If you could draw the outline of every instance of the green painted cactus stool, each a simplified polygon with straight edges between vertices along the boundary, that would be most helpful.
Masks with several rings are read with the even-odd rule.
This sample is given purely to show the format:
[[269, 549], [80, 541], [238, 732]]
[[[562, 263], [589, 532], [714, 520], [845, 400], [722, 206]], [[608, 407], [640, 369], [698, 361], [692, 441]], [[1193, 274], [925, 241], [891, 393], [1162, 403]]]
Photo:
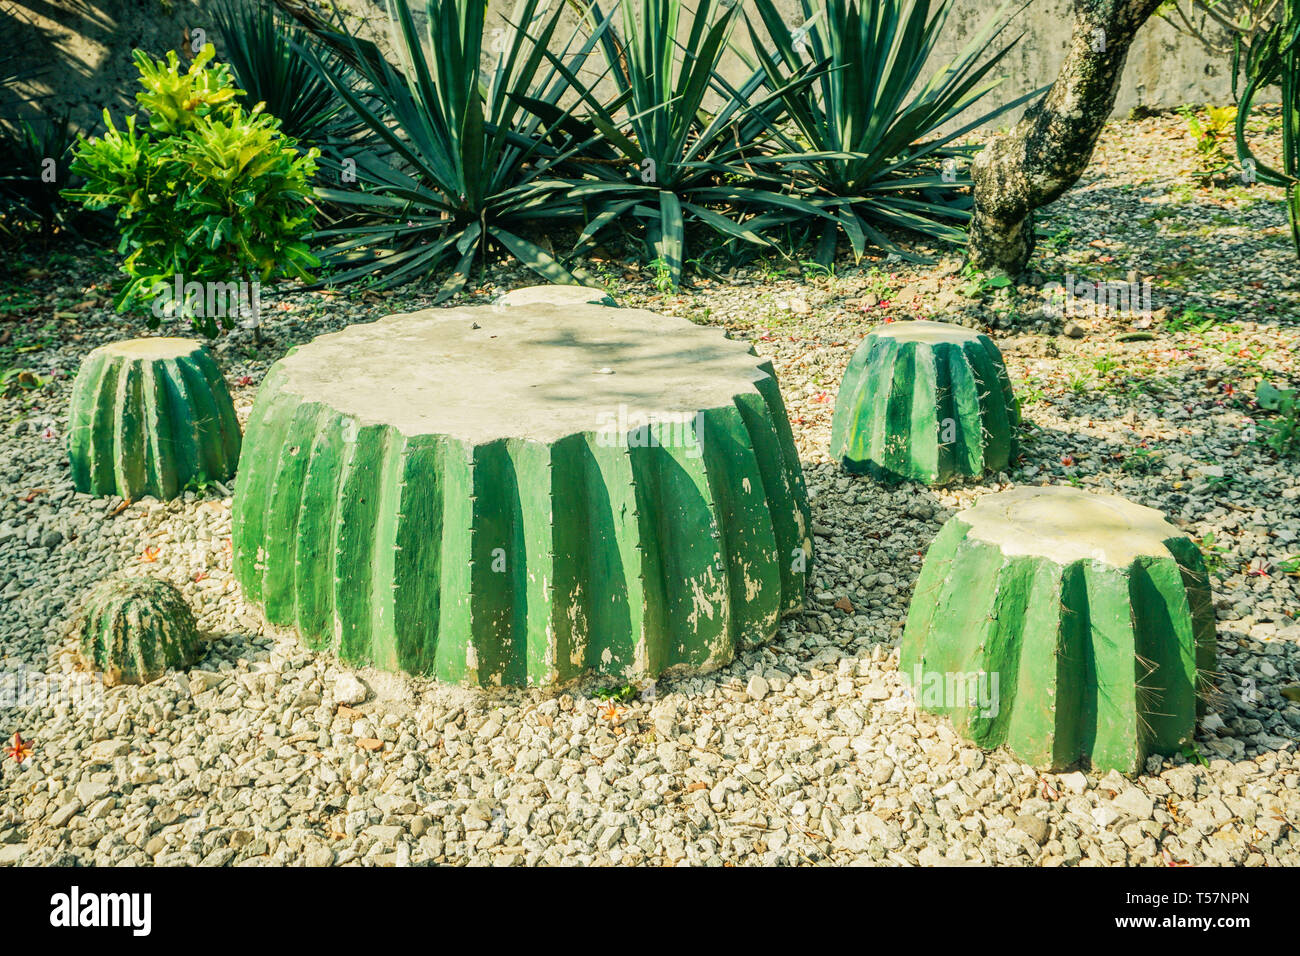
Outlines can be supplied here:
[[957, 731], [986, 749], [1005, 745], [1023, 761], [1048, 770], [1086, 761], [1095, 769], [1140, 773], [1149, 754], [1172, 754], [1191, 743], [1200, 706], [1211, 692], [1215, 659], [1215, 621], [1209, 582], [1199, 547], [1156, 511], [1113, 496], [1092, 494], [1068, 487], [1025, 487], [983, 497], [971, 508], [950, 518], [928, 550], [912, 599], [901, 647], [900, 668], [920, 709], [950, 716]]
[[518, 288], [504, 294], [495, 301], [495, 305], [506, 307], [515, 307], [541, 305], [577, 305], [588, 304], [612, 307], [617, 307], [617, 301], [604, 290], [576, 285], [565, 285], [553, 284]]
[[234, 570], [248, 600], [260, 602], [271, 624], [295, 627], [308, 644], [352, 661], [472, 685], [556, 685], [592, 671], [636, 681], [671, 670], [704, 671], [731, 661], [737, 647], [769, 640], [782, 614], [800, 609], [812, 547], [808, 501], [792, 435], [771, 365], [719, 331], [639, 310], [570, 304], [443, 309], [400, 315], [320, 337], [277, 362], [262, 384], [248, 425], [233, 512]]
[[157, 337], [122, 341], [96, 348], [85, 359], [75, 379], [69, 410], [68, 450], [74, 485], [78, 491], [99, 495], [116, 494], [132, 500], [148, 494], [164, 500], [176, 497], [193, 480], [226, 480], [234, 474], [240, 450], [241, 436], [234, 408], [223, 378], [207, 348], [190, 339]]
[[79, 656], [86, 667], [102, 673], [106, 686], [148, 683], [163, 676], [169, 668], [186, 668], [200, 658], [206, 650], [192, 613], [179, 590], [163, 580], [146, 577], [116, 577], [100, 582], [86, 595], [73, 626]]
[[978, 476], [1007, 467], [1017, 456], [1018, 409], [999, 349], [987, 336], [960, 326], [928, 320], [887, 323], [870, 332], [850, 361], [840, 388], [832, 422], [831, 453], [850, 472], [868, 473], [882, 479], [905, 479], [940, 485], [958, 476]]

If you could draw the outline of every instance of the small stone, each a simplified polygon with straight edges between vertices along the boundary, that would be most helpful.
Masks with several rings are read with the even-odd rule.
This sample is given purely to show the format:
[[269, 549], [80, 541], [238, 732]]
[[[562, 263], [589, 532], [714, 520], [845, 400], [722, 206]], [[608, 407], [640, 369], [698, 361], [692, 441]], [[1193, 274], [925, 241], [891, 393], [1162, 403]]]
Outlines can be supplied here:
[[345, 673], [339, 676], [334, 685], [334, 697], [337, 702], [346, 705], [356, 705], [364, 702], [368, 695], [368, 690], [361, 680], [354, 675]]
[[1059, 779], [1061, 784], [1067, 791], [1077, 794], [1081, 794], [1088, 789], [1088, 781], [1086, 776], [1081, 772], [1077, 771], [1061, 775]]
[[1029, 836], [1037, 845], [1042, 846], [1048, 838], [1050, 826], [1046, 820], [1036, 815], [1023, 813], [1016, 816], [1014, 826]]
[[1087, 334], [1087, 330], [1081, 325], [1074, 321], [1069, 321], [1064, 325], [1063, 332], [1066, 337], [1077, 339], [1084, 338]]
[[755, 674], [750, 677], [746, 685], [746, 692], [751, 699], [755, 700], [761, 700], [767, 695], [769, 688], [767, 681], [761, 675]]
[[1151, 797], [1133, 786], [1124, 791], [1112, 801], [1114, 806], [1125, 813], [1141, 820], [1151, 819], [1154, 807]]

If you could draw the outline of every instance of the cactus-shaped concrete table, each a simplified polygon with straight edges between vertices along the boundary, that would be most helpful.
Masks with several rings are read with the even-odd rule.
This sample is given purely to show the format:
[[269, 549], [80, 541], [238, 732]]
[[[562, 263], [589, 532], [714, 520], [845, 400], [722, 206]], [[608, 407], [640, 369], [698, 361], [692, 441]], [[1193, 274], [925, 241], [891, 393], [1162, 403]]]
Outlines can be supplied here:
[[1063, 487], [1024, 487], [980, 498], [973, 507], [950, 518], [928, 550], [913, 596], [902, 641], [900, 667], [921, 709], [950, 716], [957, 730], [986, 749], [1005, 744], [1026, 763], [1057, 770], [1084, 759], [1096, 768], [1139, 773], [1149, 754], [1172, 754], [1191, 742], [1200, 705], [1211, 691], [1215, 657], [1215, 620], [1208, 577], [1198, 546], [1155, 511], [1120, 498]]
[[907, 479], [935, 485], [959, 476], [977, 476], [1004, 468], [1017, 457], [1018, 407], [999, 350], [988, 336], [958, 325], [926, 320], [887, 323], [871, 331], [850, 360], [838, 396], [832, 424], [831, 453], [848, 470], [886, 479]]
[[728, 340], [721, 331], [643, 311], [580, 305], [443, 309], [396, 316], [323, 336], [276, 362], [260, 389], [248, 426], [233, 514], [235, 576], [273, 624], [295, 627], [311, 646], [331, 649], [346, 660], [477, 685], [554, 685], [592, 671], [628, 679], [649, 678], [671, 669], [702, 671], [730, 661], [737, 647], [770, 639], [782, 613], [800, 609], [811, 550], [809, 509], [800, 467], [773, 370], [745, 344]]
[[128, 499], [150, 494], [163, 500], [175, 497], [193, 480], [224, 481], [234, 474], [240, 451], [241, 435], [234, 408], [222, 375], [205, 346], [186, 338], [154, 337], [115, 342], [95, 349], [86, 357], [75, 379], [69, 410], [68, 452], [76, 490], [99, 495], [116, 493]]

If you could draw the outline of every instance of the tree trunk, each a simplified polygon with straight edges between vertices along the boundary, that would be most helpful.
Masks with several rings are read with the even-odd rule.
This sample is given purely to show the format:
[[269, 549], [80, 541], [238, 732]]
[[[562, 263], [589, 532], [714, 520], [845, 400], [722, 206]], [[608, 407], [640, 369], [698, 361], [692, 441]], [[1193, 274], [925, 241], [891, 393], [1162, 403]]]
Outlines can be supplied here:
[[997, 136], [972, 162], [975, 207], [970, 231], [968, 260], [977, 269], [1001, 268], [1014, 276], [1024, 272], [1034, 246], [1034, 210], [1057, 199], [1074, 184], [1086, 168], [1105, 123], [1113, 110], [1127, 54], [1136, 32], [1158, 8], [1162, 0], [1075, 0], [1072, 40], [1056, 80], [1042, 101], [1029, 109], [1013, 131]]

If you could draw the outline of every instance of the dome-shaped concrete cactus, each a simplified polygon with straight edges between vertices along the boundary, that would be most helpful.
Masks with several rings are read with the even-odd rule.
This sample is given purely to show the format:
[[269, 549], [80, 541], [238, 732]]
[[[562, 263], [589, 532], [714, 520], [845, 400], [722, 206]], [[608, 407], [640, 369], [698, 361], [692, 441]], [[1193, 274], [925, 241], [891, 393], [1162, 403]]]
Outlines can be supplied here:
[[800, 609], [812, 549], [808, 503], [793, 437], [771, 366], [719, 331], [643, 311], [583, 305], [445, 309], [395, 316], [321, 337], [279, 361], [267, 374], [250, 417], [233, 512], [234, 570], [248, 600], [262, 603], [269, 622], [296, 629], [314, 647], [331, 649], [347, 660], [469, 684], [557, 684], [594, 671], [629, 680], [651, 678], [670, 668], [703, 671], [731, 661], [737, 648], [771, 639], [781, 614]]
[[933, 484], [944, 483], [958, 476], [978, 476], [1007, 467], [1018, 455], [1017, 432], [1021, 418], [999, 349], [987, 336], [960, 326], [925, 320], [888, 323], [871, 331], [851, 359], [839, 391], [832, 424], [831, 453], [848, 471], [869, 473], [878, 478], [913, 480]]
[[116, 577], [100, 582], [86, 595], [73, 626], [79, 656], [86, 667], [102, 673], [106, 685], [149, 683], [164, 675], [169, 668], [186, 668], [204, 654], [204, 644], [198, 633], [194, 617], [181, 592], [169, 583], [151, 577]]
[[580, 305], [587, 304], [617, 307], [617, 301], [604, 290], [576, 285], [553, 284], [522, 287], [503, 294], [493, 304], [502, 307], [524, 307], [538, 305]]
[[190, 339], [157, 337], [116, 342], [93, 350], [83, 363], [74, 383], [69, 412], [68, 452], [76, 490], [98, 495], [116, 494], [134, 499], [148, 494], [165, 500], [175, 497], [192, 481], [225, 480], [234, 474], [240, 449], [240, 432], [233, 405], [221, 373], [206, 348]]
[[1208, 578], [1198, 546], [1155, 511], [1113, 496], [1091, 494], [1068, 487], [1026, 487], [983, 497], [971, 508], [950, 518], [929, 548], [913, 595], [901, 647], [900, 669], [921, 709], [950, 716], [957, 731], [987, 749], [1005, 745], [1023, 761], [1044, 769], [1060, 769], [1082, 760], [1097, 768], [1139, 773], [1148, 755], [1175, 753], [1192, 741], [1200, 705], [1211, 692], [1215, 657], [1215, 621]]

